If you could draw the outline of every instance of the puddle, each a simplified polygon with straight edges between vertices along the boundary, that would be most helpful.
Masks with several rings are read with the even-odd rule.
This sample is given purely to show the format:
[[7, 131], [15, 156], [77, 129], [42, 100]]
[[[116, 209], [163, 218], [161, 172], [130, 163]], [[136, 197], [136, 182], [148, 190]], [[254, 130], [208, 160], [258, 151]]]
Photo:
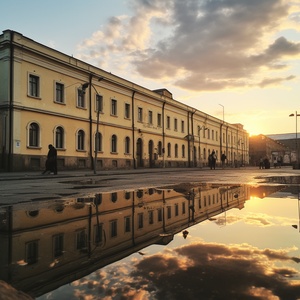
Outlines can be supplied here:
[[293, 185], [258, 185], [185, 184], [169, 187], [119, 191], [111, 193], [98, 193], [88, 197], [72, 198], [57, 200], [28, 202], [15, 205], [0, 207], [0, 242], [1, 246], [0, 279], [38, 299], [103, 299], [107, 296], [111, 299], [221, 299], [297, 299], [300, 294], [300, 240], [298, 187]]
[[273, 183], [284, 184], [300, 184], [300, 176], [268, 176], [270, 177], [264, 176], [266, 177], [258, 177], [256, 178], [260, 178], [264, 179], [265, 182]]

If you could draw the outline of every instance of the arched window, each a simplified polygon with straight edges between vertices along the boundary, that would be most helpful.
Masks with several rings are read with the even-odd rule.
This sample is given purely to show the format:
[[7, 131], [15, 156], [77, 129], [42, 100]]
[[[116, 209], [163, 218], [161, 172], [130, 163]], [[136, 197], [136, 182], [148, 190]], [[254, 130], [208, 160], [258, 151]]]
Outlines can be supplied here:
[[182, 145], [182, 156], [184, 159], [185, 155], [185, 145]]
[[77, 134], [77, 150], [84, 150], [85, 148], [85, 144], [84, 142], [85, 138], [85, 134], [83, 130], [79, 130]]
[[167, 152], [168, 150], [167, 155], [169, 157], [171, 157], [171, 143], [168, 143]]
[[36, 147], [40, 146], [39, 145], [39, 136], [40, 132], [39, 125], [36, 123], [31, 123], [29, 127], [29, 146]]
[[116, 135], [112, 135], [111, 142], [111, 152], [116, 153], [117, 151], [117, 137]]
[[113, 192], [112, 194], [111, 192], [111, 200], [113, 203], [117, 202], [118, 196], [117, 192]]
[[100, 152], [98, 151], [102, 151], [102, 134], [99, 132], [95, 134], [95, 151]]
[[127, 137], [125, 139], [125, 153], [128, 154], [130, 153], [130, 139], [131, 138]]
[[157, 152], [159, 153], [157, 154], [161, 156], [162, 154], [162, 143], [160, 140], [158, 143], [158, 151]]
[[64, 148], [64, 129], [60, 126], [56, 128], [55, 135], [55, 144], [56, 148], [60, 149]]
[[175, 144], [175, 156], [177, 159], [178, 155], [178, 144]]

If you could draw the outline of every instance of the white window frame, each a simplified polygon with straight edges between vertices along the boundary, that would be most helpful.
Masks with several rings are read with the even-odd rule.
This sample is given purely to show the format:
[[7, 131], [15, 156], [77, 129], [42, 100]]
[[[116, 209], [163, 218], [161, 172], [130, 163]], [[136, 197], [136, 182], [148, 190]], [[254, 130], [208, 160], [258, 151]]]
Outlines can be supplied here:
[[[38, 74], [34, 73], [28, 73], [28, 96], [34, 98], [40, 99], [41, 97], [41, 78]], [[36, 91], [36, 95], [33, 93], [32, 88], [31, 78], [37, 78], [37, 84]]]

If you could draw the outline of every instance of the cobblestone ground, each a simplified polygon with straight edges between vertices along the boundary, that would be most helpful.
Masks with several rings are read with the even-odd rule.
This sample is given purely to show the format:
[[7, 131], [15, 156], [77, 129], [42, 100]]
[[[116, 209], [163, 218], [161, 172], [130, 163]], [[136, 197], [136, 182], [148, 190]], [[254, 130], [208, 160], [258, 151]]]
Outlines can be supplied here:
[[171, 186], [181, 184], [211, 183], [228, 184], [250, 184], [255, 185], [268, 183], [269, 184], [299, 184], [300, 170], [296, 170], [290, 167], [262, 170], [255, 168], [247, 167], [249, 168], [229, 169], [216, 169], [216, 170], [192, 168], [176, 169], [145, 169], [113, 171], [100, 171], [95, 174], [91, 170], [77, 171], [66, 171], [62, 172], [57, 175], [42, 175], [36, 172], [18, 173], [0, 173], [0, 205], [14, 204], [15, 203], [33, 201], [87, 196], [102, 192], [109, 192], [121, 190], [130, 190], [142, 188]]

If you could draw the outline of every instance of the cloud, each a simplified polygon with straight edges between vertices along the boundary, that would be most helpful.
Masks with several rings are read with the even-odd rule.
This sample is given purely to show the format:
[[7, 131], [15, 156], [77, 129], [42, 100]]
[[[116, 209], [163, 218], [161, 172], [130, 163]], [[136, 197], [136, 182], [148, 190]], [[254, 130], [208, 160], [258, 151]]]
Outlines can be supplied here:
[[193, 1], [169, 0], [165, 1], [129, 0], [132, 16], [111, 17], [104, 27], [80, 45], [80, 56], [87, 60], [91, 58], [96, 59], [99, 65], [120, 72], [129, 70], [144, 77], [167, 82], [180, 88], [198, 91], [214, 91], [232, 88], [241, 88], [257, 86], [262, 88], [272, 85], [278, 85], [295, 78], [295, 74], [274, 75], [274, 72], [287, 72], [291, 60], [300, 59], [300, 42], [290, 41], [283, 35], [274, 38], [282, 29], [299, 27], [299, 15], [289, 1], [283, 0], [211, 0]]
[[299, 250], [295, 247], [288, 249], [262, 249], [246, 244], [237, 244], [229, 245], [218, 243], [209, 243], [198, 241], [193, 243], [175, 248], [167, 248], [163, 251], [152, 255], [139, 256], [137, 260], [134, 256], [131, 260], [117, 262], [110, 265], [59, 289], [52, 292], [53, 298], [58, 296], [70, 299], [75, 297], [85, 299], [213, 299], [298, 299], [300, 294], [299, 265], [300, 259], [289, 254]]
[[266, 78], [261, 81], [258, 85], [263, 88], [264, 87], [268, 86], [269, 85], [278, 85], [285, 81], [289, 81], [295, 79], [296, 77], [292, 75], [289, 76], [280, 78]]
[[[294, 267], [276, 267], [281, 261], [296, 261], [294, 257], [288, 257], [288, 250], [282, 250], [260, 249], [246, 245], [235, 245], [229, 246], [221, 244], [211, 243], [195, 243], [187, 246], [180, 247], [166, 254], [162, 253], [145, 258], [136, 264], [136, 270], [132, 274], [149, 282], [149, 288], [151, 285], [151, 290], [156, 290], [156, 299], [179, 299], [183, 298], [192, 299], [253, 299], [254, 294], [261, 299], [297, 299], [300, 292], [300, 283], [296, 280], [287, 282], [286, 278], [292, 278], [296, 279], [299, 273]], [[264, 298], [263, 295], [269, 295], [269, 298]]]

